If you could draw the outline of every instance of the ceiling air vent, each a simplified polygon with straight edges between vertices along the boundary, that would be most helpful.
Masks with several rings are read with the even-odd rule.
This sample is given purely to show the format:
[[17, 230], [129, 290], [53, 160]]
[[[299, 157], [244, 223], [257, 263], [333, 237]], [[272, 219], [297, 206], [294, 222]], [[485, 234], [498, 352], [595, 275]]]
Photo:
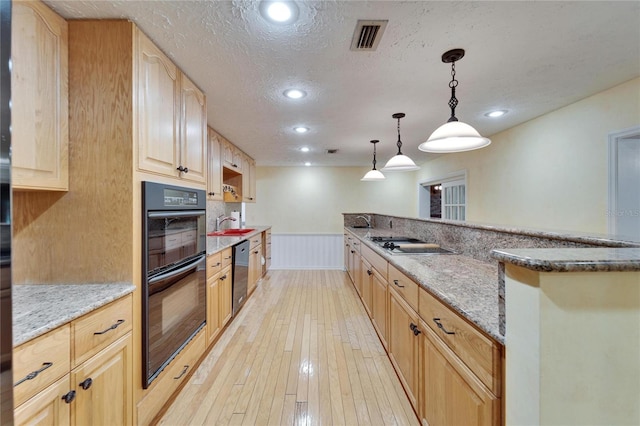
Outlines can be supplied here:
[[338, 149], [327, 149], [326, 152], [328, 154], [336, 154], [338, 151]]
[[377, 47], [388, 22], [388, 20], [358, 20], [354, 33], [351, 45], [351, 51], [375, 51]]

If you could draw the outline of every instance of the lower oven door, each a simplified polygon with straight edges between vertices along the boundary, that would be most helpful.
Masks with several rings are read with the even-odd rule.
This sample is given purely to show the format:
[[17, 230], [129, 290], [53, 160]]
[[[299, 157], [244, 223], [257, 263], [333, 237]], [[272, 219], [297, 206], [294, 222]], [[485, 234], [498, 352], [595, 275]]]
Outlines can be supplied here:
[[206, 257], [204, 253], [191, 260], [172, 269], [150, 278], [145, 285], [145, 293], [143, 297], [143, 383], [145, 390], [153, 380], [164, 368], [204, 325], [206, 320]]

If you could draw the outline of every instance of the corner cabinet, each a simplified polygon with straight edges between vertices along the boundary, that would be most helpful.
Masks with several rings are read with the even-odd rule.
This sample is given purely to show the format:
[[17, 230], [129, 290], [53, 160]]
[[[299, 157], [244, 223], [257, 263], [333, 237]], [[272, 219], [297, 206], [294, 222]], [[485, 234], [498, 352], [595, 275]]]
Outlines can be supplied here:
[[138, 48], [137, 53], [138, 81], [137, 110], [139, 138], [138, 143], [138, 169], [172, 178], [206, 184], [206, 146], [207, 142], [206, 131], [206, 103], [204, 95], [147, 36], [137, 29]]
[[12, 76], [11, 80], [12, 100], [11, 114], [13, 143], [12, 148], [12, 189], [25, 190], [52, 190], [67, 191], [69, 186], [68, 69], [68, 23], [40, 1], [12, 1]]

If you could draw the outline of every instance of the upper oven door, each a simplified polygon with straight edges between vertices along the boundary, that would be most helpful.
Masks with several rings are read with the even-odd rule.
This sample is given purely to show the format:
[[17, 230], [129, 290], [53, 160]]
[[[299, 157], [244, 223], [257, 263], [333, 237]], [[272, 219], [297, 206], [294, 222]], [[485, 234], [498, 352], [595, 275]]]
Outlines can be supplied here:
[[193, 210], [191, 211], [177, 211], [173, 212], [161, 211], [149, 211], [146, 219], [147, 269], [148, 277], [160, 270], [188, 259], [205, 251], [206, 236], [205, 211]]

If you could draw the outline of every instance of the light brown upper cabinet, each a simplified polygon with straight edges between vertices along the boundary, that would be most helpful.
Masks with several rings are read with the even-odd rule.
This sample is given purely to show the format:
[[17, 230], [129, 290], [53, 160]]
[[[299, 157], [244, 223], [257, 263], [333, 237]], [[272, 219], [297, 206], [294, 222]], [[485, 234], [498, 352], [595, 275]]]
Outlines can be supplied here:
[[255, 184], [255, 161], [251, 158], [243, 154], [242, 163], [242, 173], [243, 201], [245, 202], [256, 203]]
[[232, 143], [225, 139], [223, 142], [223, 166], [228, 168], [237, 172], [242, 172], [242, 152], [238, 149]]
[[209, 128], [208, 131], [208, 162], [207, 185], [207, 199], [215, 201], [223, 201], [222, 178], [223, 180], [222, 167], [222, 149], [221, 138], [213, 129]]
[[69, 189], [68, 118], [68, 26], [65, 20], [39, 1], [14, 1], [12, 13], [12, 105], [11, 115], [12, 125], [12, 185], [14, 189], [29, 190], [56, 190], [65, 191]]
[[204, 184], [206, 183], [206, 101], [204, 95], [147, 36], [138, 30], [138, 103], [137, 107], [139, 123], [138, 166], [140, 170]]

